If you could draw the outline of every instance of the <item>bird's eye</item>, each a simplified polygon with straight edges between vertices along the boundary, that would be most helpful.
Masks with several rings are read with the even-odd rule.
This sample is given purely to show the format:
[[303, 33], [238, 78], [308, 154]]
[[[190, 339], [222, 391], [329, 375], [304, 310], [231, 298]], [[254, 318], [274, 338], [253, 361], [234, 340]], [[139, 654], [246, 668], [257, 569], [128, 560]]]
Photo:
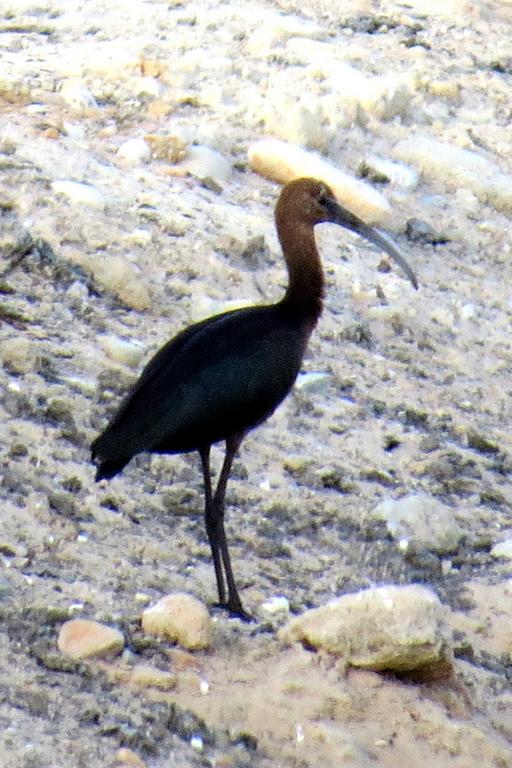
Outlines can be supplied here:
[[326, 189], [322, 187], [319, 192], [317, 200], [320, 205], [323, 206], [327, 205], [329, 200], [329, 194], [328, 194]]

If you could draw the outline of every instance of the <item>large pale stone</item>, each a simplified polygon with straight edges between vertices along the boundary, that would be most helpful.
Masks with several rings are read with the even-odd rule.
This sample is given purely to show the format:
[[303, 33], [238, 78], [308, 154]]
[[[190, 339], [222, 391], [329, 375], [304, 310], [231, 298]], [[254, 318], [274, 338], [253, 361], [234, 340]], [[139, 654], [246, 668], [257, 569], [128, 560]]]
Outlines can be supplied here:
[[93, 657], [102, 657], [119, 653], [124, 648], [124, 635], [118, 630], [93, 620], [76, 619], [67, 622], [61, 627], [57, 643], [59, 650], [66, 655], [76, 660], [80, 660]]
[[252, 169], [263, 176], [283, 184], [300, 177], [311, 177], [323, 180], [329, 185], [341, 203], [369, 224], [386, 222], [390, 213], [390, 206], [386, 198], [368, 185], [333, 166], [318, 155], [283, 141], [269, 139], [257, 142], [250, 147], [248, 152], [249, 160]]
[[389, 585], [344, 596], [316, 609], [310, 610], [289, 622], [280, 632], [280, 638], [289, 643], [299, 641], [341, 657], [348, 665], [379, 671], [409, 672], [428, 669], [434, 676], [436, 669], [444, 670], [451, 665], [452, 656], [451, 635], [445, 619], [445, 609], [431, 589], [418, 585], [402, 586]]
[[419, 167], [425, 179], [443, 184], [454, 189], [467, 189], [473, 192], [481, 202], [489, 204], [502, 211], [512, 211], [512, 176], [504, 173], [493, 163], [477, 153], [428, 137], [414, 136], [398, 143], [393, 150], [397, 158]]
[[377, 518], [386, 522], [388, 530], [394, 539], [409, 541], [417, 547], [441, 553], [446, 553], [456, 550], [463, 535], [463, 531], [457, 522], [452, 508], [425, 493], [415, 493], [399, 499], [386, 499], [382, 501], [374, 508], [373, 513]]
[[169, 639], [188, 649], [201, 649], [209, 646], [212, 638], [212, 632], [211, 621], [206, 607], [199, 601], [190, 595], [182, 593], [165, 596], [157, 603], [144, 611], [142, 618], [142, 626], [145, 632]]

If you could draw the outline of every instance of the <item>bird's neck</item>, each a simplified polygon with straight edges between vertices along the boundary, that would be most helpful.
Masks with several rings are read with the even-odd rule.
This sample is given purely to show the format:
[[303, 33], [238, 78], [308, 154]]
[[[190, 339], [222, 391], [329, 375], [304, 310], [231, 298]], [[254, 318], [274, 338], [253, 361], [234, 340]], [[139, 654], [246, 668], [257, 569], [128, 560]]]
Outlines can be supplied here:
[[319, 255], [315, 241], [313, 227], [301, 223], [292, 227], [287, 221], [285, 226], [278, 226], [278, 233], [279, 239], [287, 265], [289, 277], [288, 289], [281, 303], [307, 318], [314, 324], [322, 313], [322, 302], [324, 294], [324, 277]]

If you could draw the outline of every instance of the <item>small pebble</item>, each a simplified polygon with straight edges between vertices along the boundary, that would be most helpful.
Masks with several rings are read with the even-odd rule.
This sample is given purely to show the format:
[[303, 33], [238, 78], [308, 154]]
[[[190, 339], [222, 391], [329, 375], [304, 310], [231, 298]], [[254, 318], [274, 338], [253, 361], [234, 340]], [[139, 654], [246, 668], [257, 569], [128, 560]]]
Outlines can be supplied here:
[[208, 648], [212, 639], [212, 632], [211, 619], [205, 606], [197, 599], [187, 594], [179, 593], [166, 596], [157, 603], [144, 611], [142, 618], [142, 627], [145, 632], [171, 640], [191, 650]]
[[490, 554], [495, 558], [512, 559], [512, 539], [508, 539], [498, 543], [492, 547]]
[[281, 613], [289, 613], [290, 608], [288, 599], [285, 597], [279, 596], [275, 596], [262, 603], [261, 607], [262, 611], [270, 615], [273, 615]]
[[100, 337], [100, 343], [107, 356], [114, 361], [134, 368], [138, 366], [144, 354], [144, 346], [137, 341], [126, 340], [113, 335]]
[[98, 105], [94, 97], [86, 85], [81, 80], [71, 79], [63, 83], [60, 93], [66, 103], [75, 110], [83, 112], [90, 109], [98, 109]]
[[134, 167], [143, 163], [149, 160], [151, 153], [150, 148], [144, 139], [140, 138], [133, 138], [124, 142], [119, 148], [117, 152], [118, 158], [122, 161], [125, 166]]
[[203, 739], [199, 736], [192, 736], [191, 741], [190, 739], [190, 744], [193, 749], [198, 752], [202, 752], [204, 747]]
[[116, 762], [122, 763], [130, 768], [146, 768], [146, 764], [135, 752], [130, 749], [124, 747], [119, 749], [116, 755]]
[[228, 181], [232, 174], [231, 164], [218, 152], [205, 146], [198, 146], [189, 147], [187, 154], [180, 167], [191, 175], [201, 180], [208, 179], [212, 179], [216, 182], [221, 185]]
[[59, 650], [66, 655], [76, 660], [80, 660], [94, 657], [98, 658], [120, 653], [124, 649], [124, 635], [118, 630], [93, 620], [76, 619], [65, 622], [60, 631], [57, 643]]
[[52, 182], [51, 186], [55, 193], [63, 195], [69, 199], [73, 203], [79, 205], [84, 205], [91, 208], [101, 209], [105, 208], [106, 202], [102, 194], [94, 187], [88, 184], [72, 181], [62, 180]]

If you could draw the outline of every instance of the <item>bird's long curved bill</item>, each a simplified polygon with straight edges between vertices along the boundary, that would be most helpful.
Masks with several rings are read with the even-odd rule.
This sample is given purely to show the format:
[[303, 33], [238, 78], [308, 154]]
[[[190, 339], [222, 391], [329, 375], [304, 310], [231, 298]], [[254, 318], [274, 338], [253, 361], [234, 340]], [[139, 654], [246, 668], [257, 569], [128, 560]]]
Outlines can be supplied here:
[[389, 254], [401, 268], [416, 290], [418, 288], [418, 282], [415, 274], [398, 248], [391, 238], [385, 233], [378, 229], [366, 224], [356, 216], [333, 200], [329, 207], [330, 221], [346, 228], [354, 232], [364, 238]]

